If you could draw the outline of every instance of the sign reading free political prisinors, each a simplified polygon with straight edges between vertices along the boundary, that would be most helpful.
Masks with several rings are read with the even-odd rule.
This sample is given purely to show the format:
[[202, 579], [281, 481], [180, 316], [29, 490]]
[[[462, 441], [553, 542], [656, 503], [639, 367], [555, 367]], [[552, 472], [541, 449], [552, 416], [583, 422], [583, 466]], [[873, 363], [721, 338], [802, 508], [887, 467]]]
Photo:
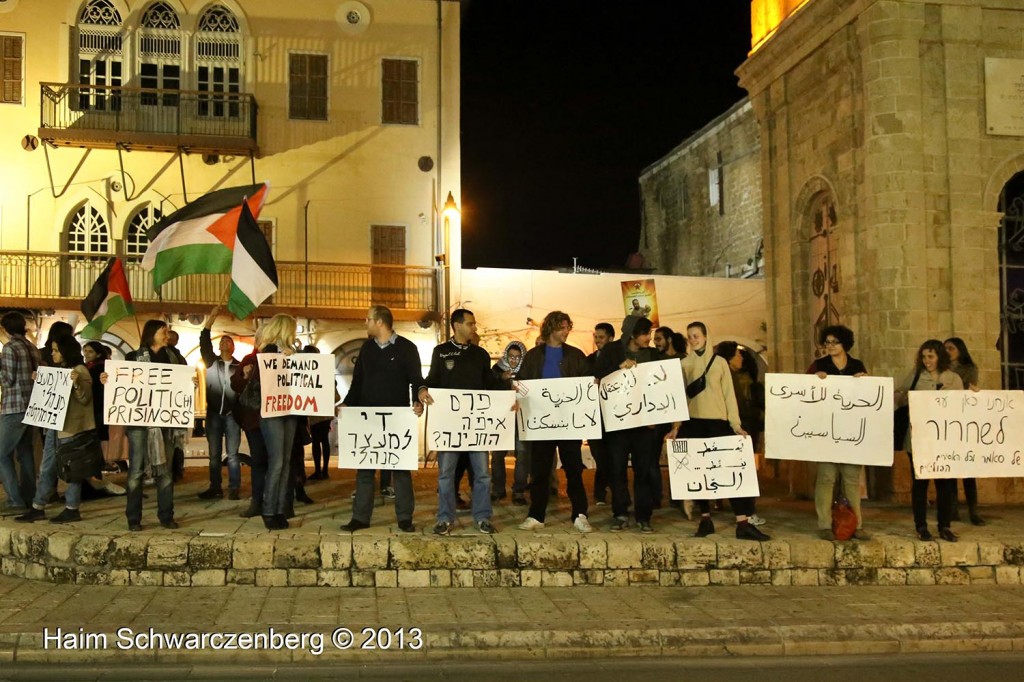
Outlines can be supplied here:
[[1024, 477], [1024, 391], [985, 390], [981, 391], [910, 391], [908, 395], [910, 411], [912, 458], [915, 476], [922, 479], [943, 478]]
[[41, 366], [37, 368], [29, 401], [23, 422], [25, 424], [58, 431], [63, 428], [72, 386], [71, 369], [55, 368]]
[[194, 369], [189, 366], [109, 360], [105, 364], [105, 371], [108, 376], [104, 389], [104, 422], [109, 425], [174, 427], [187, 429], [193, 425], [195, 400]]
[[257, 356], [261, 386], [261, 417], [273, 417], [290, 415], [333, 416], [335, 391], [335, 360], [333, 355], [308, 353], [290, 355], [262, 353]]
[[430, 389], [433, 404], [428, 408], [428, 449], [438, 451], [509, 451], [515, 449], [515, 414], [512, 409], [516, 399], [516, 392], [507, 390], [485, 391]]
[[417, 470], [419, 465], [418, 419], [410, 406], [398, 407], [341, 407], [338, 417], [338, 467], [344, 469], [362, 469]]

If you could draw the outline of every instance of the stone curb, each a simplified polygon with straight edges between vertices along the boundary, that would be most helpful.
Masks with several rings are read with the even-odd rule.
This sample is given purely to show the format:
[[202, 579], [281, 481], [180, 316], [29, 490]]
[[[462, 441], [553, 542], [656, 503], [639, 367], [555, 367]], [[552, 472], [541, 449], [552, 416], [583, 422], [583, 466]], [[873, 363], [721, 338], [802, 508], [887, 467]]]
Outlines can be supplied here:
[[839, 625], [749, 626], [690, 628], [664, 627], [575, 630], [564, 629], [455, 629], [445, 632], [426, 632], [422, 649], [361, 650], [355, 647], [342, 651], [330, 645], [330, 628], [296, 625], [280, 626], [279, 633], [324, 633], [324, 653], [315, 655], [307, 650], [258, 651], [190, 650], [124, 651], [115, 646], [112, 632], [106, 649], [74, 650], [44, 650], [41, 632], [0, 635], [0, 664], [108, 663], [165, 664], [263, 664], [267, 663], [364, 662], [384, 660], [507, 659], [532, 659], [576, 657], [655, 657], [792, 656], [1024, 651], [1024, 622], [979, 621], [954, 623], [897, 624], [888, 622]]

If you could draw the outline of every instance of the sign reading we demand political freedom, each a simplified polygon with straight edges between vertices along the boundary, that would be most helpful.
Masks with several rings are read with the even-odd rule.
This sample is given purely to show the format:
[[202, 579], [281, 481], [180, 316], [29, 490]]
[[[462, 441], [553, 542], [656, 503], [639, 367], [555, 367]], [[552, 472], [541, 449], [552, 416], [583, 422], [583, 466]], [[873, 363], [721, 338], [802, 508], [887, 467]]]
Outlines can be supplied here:
[[189, 366], [108, 360], [104, 366], [108, 377], [104, 389], [104, 423], [111, 425], [189, 428], [194, 423], [195, 401], [194, 369]]
[[261, 418], [291, 415], [321, 416], [334, 417], [335, 375], [334, 356], [325, 354], [289, 354], [258, 354], [258, 361], [261, 390]]

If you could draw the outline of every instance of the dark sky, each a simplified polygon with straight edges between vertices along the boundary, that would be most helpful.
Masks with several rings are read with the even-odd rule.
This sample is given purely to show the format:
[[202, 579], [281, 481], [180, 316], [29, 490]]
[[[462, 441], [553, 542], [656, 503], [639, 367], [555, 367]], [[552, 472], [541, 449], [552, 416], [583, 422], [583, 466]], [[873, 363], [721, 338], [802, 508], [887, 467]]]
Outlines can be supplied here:
[[746, 57], [750, 42], [749, 0], [463, 0], [462, 39], [462, 110], [463, 266], [543, 268], [571, 266], [573, 256], [588, 267], [621, 266], [638, 244], [640, 222], [638, 180], [641, 171], [745, 95], [733, 73]]

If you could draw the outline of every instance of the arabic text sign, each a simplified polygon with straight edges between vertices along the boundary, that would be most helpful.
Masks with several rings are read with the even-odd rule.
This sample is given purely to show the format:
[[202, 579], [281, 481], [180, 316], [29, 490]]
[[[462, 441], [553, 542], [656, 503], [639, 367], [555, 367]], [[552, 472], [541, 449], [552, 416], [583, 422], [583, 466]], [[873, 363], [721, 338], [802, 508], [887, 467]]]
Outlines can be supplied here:
[[189, 366], [108, 360], [104, 366], [108, 377], [104, 390], [104, 422], [109, 425], [152, 426], [187, 428], [193, 426], [195, 401], [194, 369]]
[[434, 403], [428, 408], [427, 449], [437, 451], [481, 451], [488, 450], [507, 451], [515, 449], [514, 422], [515, 416], [512, 410], [516, 395], [514, 391], [485, 391], [430, 389]]
[[616, 371], [602, 379], [600, 386], [601, 409], [604, 422], [604, 429], [609, 432], [638, 427], [683, 421], [689, 419], [681, 364], [677, 359], [640, 364], [630, 369]]
[[71, 369], [55, 368], [41, 366], [37, 369], [23, 423], [51, 430], [61, 430], [64, 425], [72, 386]]
[[280, 354], [258, 354], [261, 389], [261, 417], [273, 417], [288, 415], [334, 416], [335, 371], [333, 355], [308, 353], [290, 355]]
[[893, 459], [892, 437], [893, 429], [893, 380], [888, 377], [864, 377], [830, 376], [824, 379], [805, 374], [767, 374], [765, 378], [766, 388], [765, 441], [767, 458], [868, 465], [891, 466]]
[[419, 466], [418, 419], [410, 406], [396, 407], [344, 407], [340, 409], [338, 419], [338, 467], [344, 469], [360, 469], [417, 470]]
[[668, 464], [672, 499], [699, 500], [736, 498], [760, 496], [752, 443], [750, 436], [727, 436], [707, 439], [681, 439], [668, 442]]
[[1024, 391], [910, 391], [909, 397], [914, 474], [919, 478], [971, 478], [1024, 476], [1023, 450], [1024, 446]]
[[587, 377], [528, 380], [518, 382], [518, 431], [521, 439], [527, 441], [576, 440], [601, 437], [601, 428], [598, 385], [594, 383], [594, 377]]

